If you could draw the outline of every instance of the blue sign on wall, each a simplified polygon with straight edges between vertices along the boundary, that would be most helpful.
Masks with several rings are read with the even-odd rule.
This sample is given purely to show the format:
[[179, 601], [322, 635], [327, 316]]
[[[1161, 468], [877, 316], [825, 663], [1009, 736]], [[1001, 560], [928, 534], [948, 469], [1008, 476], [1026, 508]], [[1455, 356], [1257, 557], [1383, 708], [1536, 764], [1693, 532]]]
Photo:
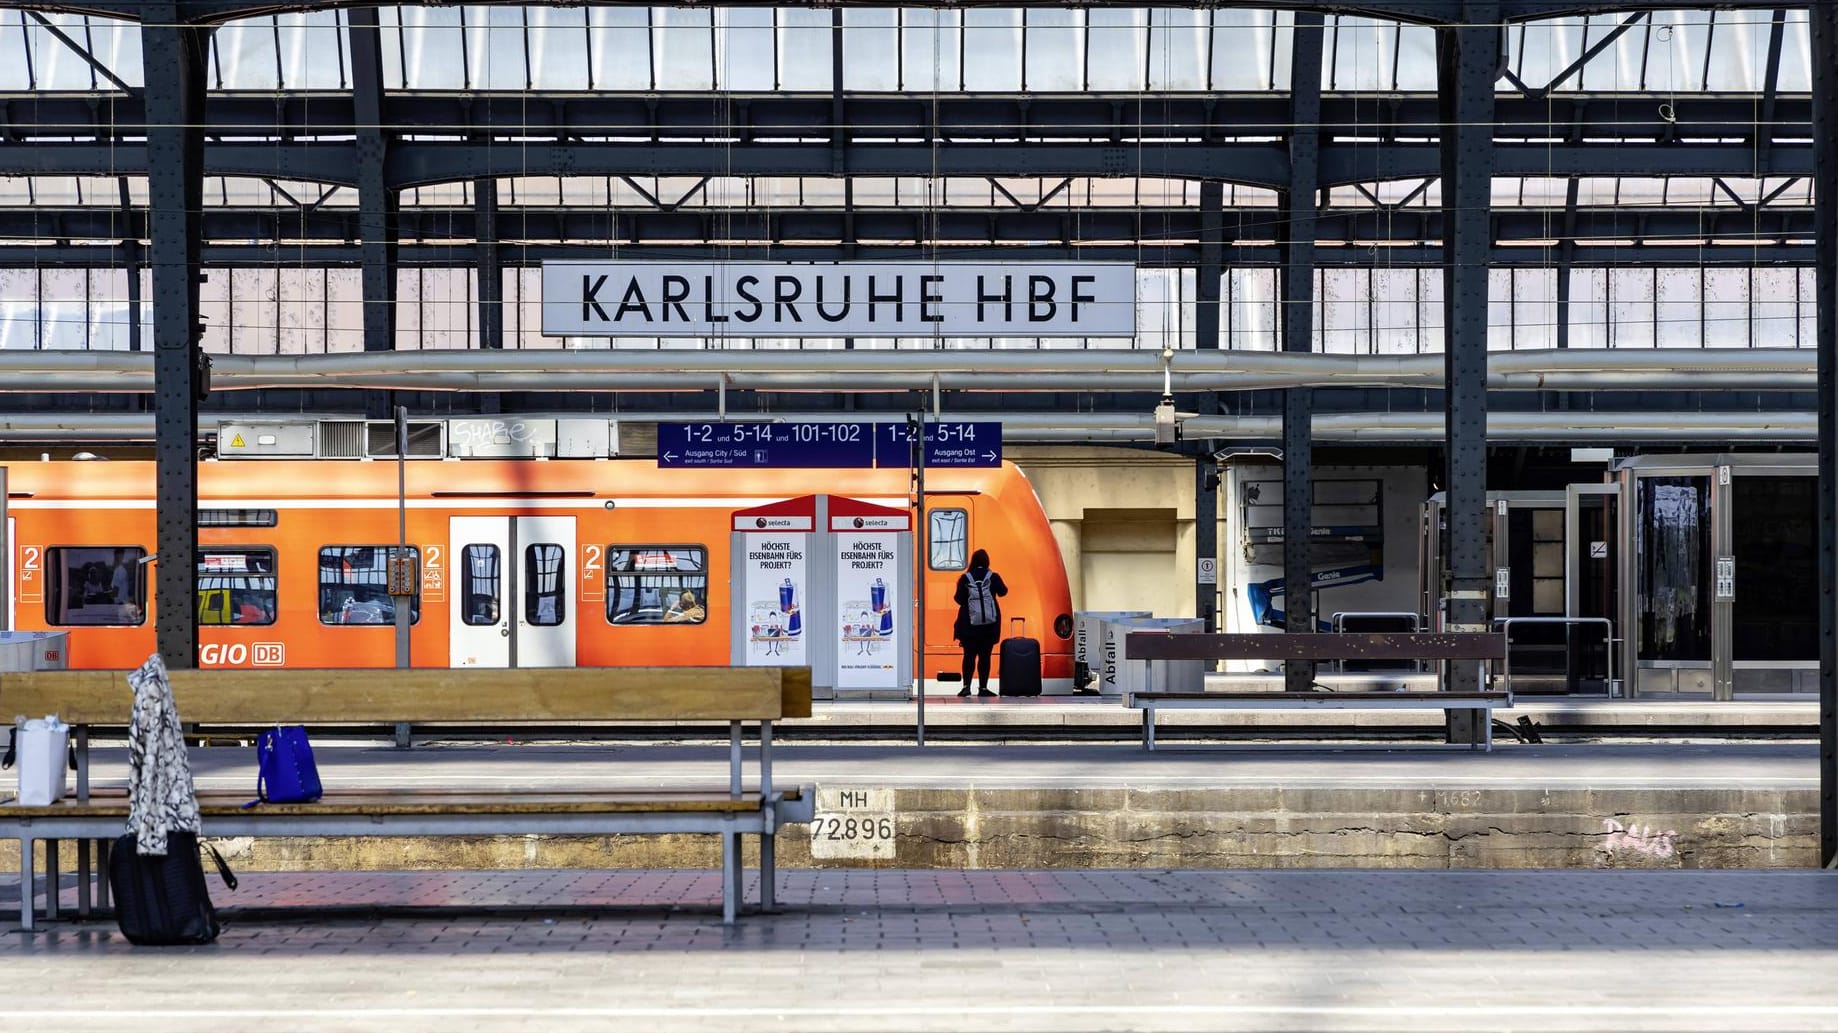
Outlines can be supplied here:
[[862, 468], [874, 466], [874, 424], [817, 422], [735, 423], [707, 422], [658, 424], [658, 460], [661, 468]]
[[[941, 421], [925, 423], [925, 463], [926, 467], [994, 467], [1000, 465], [1002, 458], [1002, 423], [996, 422]], [[908, 424], [879, 424], [876, 463], [882, 467], [909, 466], [912, 429]]]

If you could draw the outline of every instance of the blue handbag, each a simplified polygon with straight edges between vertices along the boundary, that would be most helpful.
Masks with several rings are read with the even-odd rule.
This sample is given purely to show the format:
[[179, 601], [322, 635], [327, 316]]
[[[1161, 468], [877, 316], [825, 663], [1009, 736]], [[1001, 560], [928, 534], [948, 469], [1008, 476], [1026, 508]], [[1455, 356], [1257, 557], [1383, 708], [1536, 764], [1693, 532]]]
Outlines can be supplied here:
[[303, 726], [278, 726], [261, 733], [256, 742], [258, 762], [258, 798], [260, 802], [281, 803], [313, 802], [322, 798], [323, 790], [306, 732]]

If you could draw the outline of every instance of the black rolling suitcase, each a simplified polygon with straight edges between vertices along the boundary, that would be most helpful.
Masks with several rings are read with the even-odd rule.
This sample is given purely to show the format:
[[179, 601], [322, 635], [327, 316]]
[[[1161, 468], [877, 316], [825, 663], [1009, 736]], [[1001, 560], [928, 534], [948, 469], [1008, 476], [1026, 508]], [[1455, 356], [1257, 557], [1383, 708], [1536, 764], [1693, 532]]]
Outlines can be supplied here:
[[[1040, 645], [1037, 639], [1020, 635], [1003, 639], [1000, 644], [999, 689], [1001, 696], [1040, 696], [1042, 689], [1042, 666]], [[1017, 623], [1025, 633], [1025, 621], [1021, 618], [1012, 618], [1010, 622], [1011, 630]]]
[[[196, 835], [188, 831], [175, 830], [168, 832], [168, 852], [162, 856], [139, 854], [136, 836], [132, 832], [117, 839], [109, 859], [110, 881], [115, 897], [115, 914], [120, 930], [130, 942], [139, 945], [198, 945], [213, 942], [220, 931], [217, 917], [206, 888]], [[234, 889], [237, 882], [220, 855], [212, 847], [213, 858], [228, 887]]]

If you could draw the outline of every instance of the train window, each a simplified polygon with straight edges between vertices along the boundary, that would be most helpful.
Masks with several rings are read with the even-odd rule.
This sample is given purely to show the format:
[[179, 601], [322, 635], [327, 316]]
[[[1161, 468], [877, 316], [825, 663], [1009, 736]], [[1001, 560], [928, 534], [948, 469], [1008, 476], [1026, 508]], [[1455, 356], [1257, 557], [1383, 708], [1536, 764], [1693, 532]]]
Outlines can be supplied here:
[[606, 550], [607, 621], [616, 625], [659, 624], [701, 624], [707, 620], [708, 595], [707, 552], [703, 546], [655, 545], [609, 545]]
[[198, 617], [200, 625], [270, 625], [276, 620], [276, 597], [275, 552], [272, 548], [205, 549], [198, 554], [197, 573]]
[[566, 617], [566, 591], [562, 575], [563, 549], [559, 544], [542, 543], [526, 546], [523, 567], [525, 620], [530, 626], [549, 627], [562, 625]]
[[84, 626], [138, 626], [144, 622], [146, 597], [145, 550], [140, 547], [51, 547], [46, 550], [45, 567], [49, 584], [45, 594], [46, 620], [49, 625]]
[[492, 544], [470, 544], [463, 547], [461, 555], [463, 620], [468, 626], [493, 626], [499, 622], [501, 589], [501, 559], [498, 547]]
[[929, 534], [929, 566], [935, 570], [961, 570], [967, 567], [968, 520], [966, 510], [957, 508], [930, 509], [928, 516]]
[[[369, 624], [393, 624], [396, 619], [395, 602], [388, 593], [388, 561], [399, 547], [390, 545], [326, 546], [318, 552], [319, 606], [321, 623], [332, 625]], [[418, 585], [411, 606], [411, 624], [419, 621], [420, 593]], [[411, 546], [405, 549], [419, 567], [419, 550]]]

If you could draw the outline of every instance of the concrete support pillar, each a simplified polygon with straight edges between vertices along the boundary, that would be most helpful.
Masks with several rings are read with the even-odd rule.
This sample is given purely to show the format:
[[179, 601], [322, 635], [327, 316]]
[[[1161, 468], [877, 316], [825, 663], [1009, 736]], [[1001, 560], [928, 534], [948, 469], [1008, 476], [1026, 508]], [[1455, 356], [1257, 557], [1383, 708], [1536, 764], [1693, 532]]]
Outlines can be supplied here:
[[[1292, 126], [1290, 140], [1290, 182], [1285, 202], [1287, 215], [1282, 247], [1284, 262], [1282, 272], [1284, 352], [1312, 351], [1315, 248], [1318, 214], [1321, 96], [1320, 83], [1323, 58], [1323, 16], [1318, 12], [1297, 12], [1294, 32], [1292, 64]], [[1284, 500], [1284, 598], [1285, 630], [1289, 633], [1309, 633], [1316, 629], [1312, 593], [1313, 482], [1312, 477], [1312, 388], [1294, 388], [1284, 391], [1283, 438]], [[1314, 665], [1309, 662], [1285, 662], [1285, 688], [1289, 691], [1308, 691], [1314, 683]]]
[[172, 668], [195, 667], [197, 647], [196, 610], [197, 404], [208, 392], [208, 362], [200, 349], [199, 299], [205, 93], [209, 30], [184, 24], [175, 3], [152, 3], [142, 9], [141, 38], [147, 120], [149, 238], [154, 314], [157, 528], [153, 580], [157, 647], [165, 663]]
[[[1448, 575], [1446, 612], [1450, 631], [1484, 631], [1490, 582], [1486, 542], [1488, 264], [1491, 248], [1490, 210], [1495, 103], [1494, 82], [1500, 69], [1501, 35], [1497, 2], [1464, 2], [1460, 27], [1437, 29], [1438, 79], [1440, 93], [1445, 305], [1445, 387], [1447, 524], [1444, 565]], [[1450, 742], [1478, 742], [1487, 718], [1483, 711], [1450, 712]], [[1470, 689], [1476, 685], [1478, 661], [1449, 663], [1450, 689]]]
[[1821, 656], [1820, 661], [1820, 864], [1826, 868], [1838, 867], [1838, 627], [1838, 480], [1838, 138], [1838, 27], [1838, 6], [1816, 3], [1810, 8], [1812, 65], [1815, 210], [1816, 334], [1819, 405], [1819, 523]]

